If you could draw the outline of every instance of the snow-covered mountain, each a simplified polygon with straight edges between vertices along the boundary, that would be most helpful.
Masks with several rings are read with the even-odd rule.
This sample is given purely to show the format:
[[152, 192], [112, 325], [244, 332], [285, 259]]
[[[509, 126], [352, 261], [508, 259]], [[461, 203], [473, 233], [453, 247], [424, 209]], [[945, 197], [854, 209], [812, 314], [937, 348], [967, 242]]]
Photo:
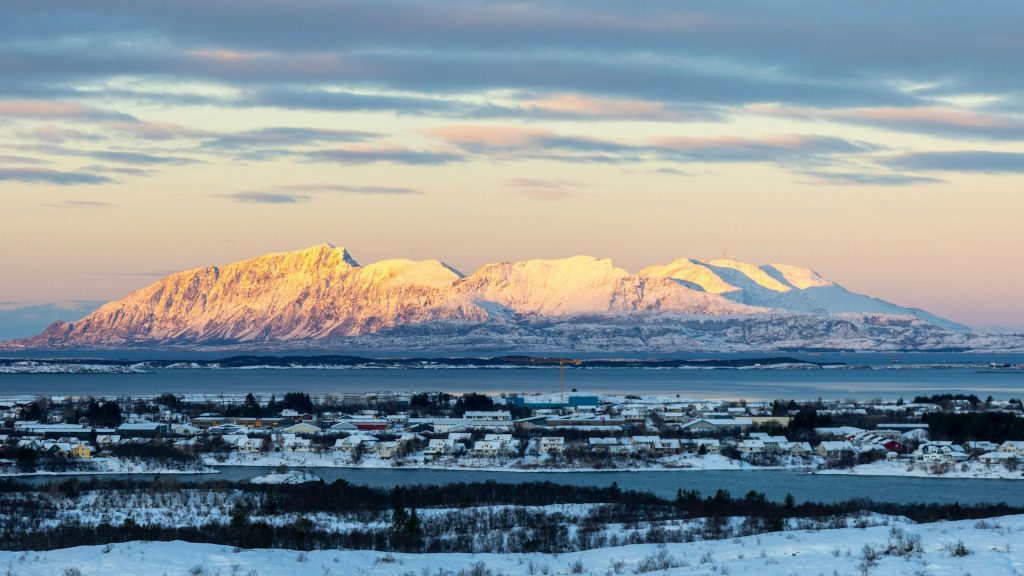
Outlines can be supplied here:
[[5, 344], [9, 348], [80, 348], [171, 345], [282, 348], [341, 348], [404, 351], [671, 351], [803, 348], [858, 349], [921, 349], [968, 348], [987, 341], [963, 327], [920, 310], [903, 307], [849, 291], [806, 268], [779, 264], [757, 266], [732, 260], [680, 260], [630, 273], [606, 259], [580, 257], [487, 264], [468, 277], [440, 261], [386, 260], [362, 266], [343, 248], [325, 244], [298, 251], [265, 255], [245, 261], [175, 273], [104, 306], [78, 322], [55, 322], [41, 335]]

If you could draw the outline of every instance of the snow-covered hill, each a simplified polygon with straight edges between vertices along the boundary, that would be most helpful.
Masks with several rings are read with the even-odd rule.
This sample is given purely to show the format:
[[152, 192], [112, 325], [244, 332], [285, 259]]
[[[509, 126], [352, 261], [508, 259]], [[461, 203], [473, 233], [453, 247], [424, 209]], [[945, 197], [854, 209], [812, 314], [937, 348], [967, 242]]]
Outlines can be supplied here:
[[632, 273], [590, 256], [487, 264], [468, 277], [440, 261], [383, 260], [363, 267], [345, 249], [325, 244], [299, 251], [270, 254], [223, 266], [215, 266], [176, 273], [104, 306], [77, 323], [56, 322], [39, 336], [7, 343], [6, 348], [78, 348], [171, 345], [282, 348], [342, 348], [405, 351], [618, 351], [759, 350], [805, 348], [850, 349], [954, 349], [1005, 345], [996, 338], [977, 335], [956, 324], [920, 310], [903, 307], [849, 291], [806, 268], [779, 264], [757, 266], [733, 260], [678, 260]]

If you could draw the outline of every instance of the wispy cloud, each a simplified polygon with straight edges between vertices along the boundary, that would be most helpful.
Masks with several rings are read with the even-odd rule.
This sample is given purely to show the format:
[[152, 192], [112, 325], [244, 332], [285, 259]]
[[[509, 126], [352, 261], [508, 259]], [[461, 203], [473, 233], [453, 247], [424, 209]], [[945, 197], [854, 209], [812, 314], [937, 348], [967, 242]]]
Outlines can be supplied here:
[[84, 155], [97, 159], [126, 164], [147, 165], [184, 165], [202, 163], [197, 159], [188, 157], [161, 155], [138, 152], [104, 150], [102, 151], [90, 151], [84, 152]]
[[406, 187], [391, 187], [359, 185], [331, 184], [298, 184], [277, 187], [276, 189], [300, 192], [317, 193], [328, 192], [350, 194], [373, 195], [411, 195], [422, 194], [422, 191]]
[[42, 159], [15, 155], [0, 154], [0, 163], [4, 164], [33, 165], [47, 164], [47, 161]]
[[50, 207], [65, 208], [108, 208], [114, 206], [112, 203], [94, 200], [72, 199], [49, 204]]
[[280, 192], [242, 191], [238, 192], [221, 194], [222, 197], [227, 198], [240, 203], [261, 204], [291, 204], [308, 201], [309, 196], [301, 194], [292, 194]]
[[506, 182], [514, 191], [516, 195], [534, 200], [553, 201], [590, 195], [585, 184], [578, 182], [560, 179], [548, 179], [521, 177], [507, 180]]
[[875, 126], [886, 129], [937, 135], [991, 139], [1024, 139], [1024, 118], [1007, 114], [998, 114], [961, 108], [930, 106], [904, 107], [887, 106], [852, 108], [820, 108], [789, 106], [777, 104], [758, 104], [745, 107], [747, 111], [770, 116], [808, 120], [828, 121]]
[[826, 184], [846, 186], [909, 186], [923, 184], [940, 184], [946, 182], [942, 179], [927, 176], [892, 173], [857, 172], [806, 171], [801, 173], [811, 178], [810, 184]]
[[310, 161], [335, 163], [349, 165], [380, 163], [386, 163], [416, 165], [439, 165], [448, 164], [464, 160], [463, 155], [448, 151], [415, 149], [397, 145], [368, 145], [366, 146], [353, 146], [304, 152], [300, 156]]
[[377, 136], [374, 132], [355, 130], [331, 129], [300, 127], [270, 127], [234, 133], [216, 135], [204, 143], [204, 147], [226, 150], [271, 147], [291, 147], [336, 142], [358, 142], [367, 140]]
[[903, 154], [883, 159], [882, 163], [890, 167], [901, 169], [920, 171], [988, 173], [992, 174], [1007, 173], [1024, 173], [1024, 153], [993, 151], [964, 150], [958, 151], [916, 152]]
[[403, 187], [390, 187], [359, 185], [352, 185], [329, 183], [312, 183], [304, 184], [285, 185], [256, 191], [243, 191], [232, 193], [223, 194], [219, 196], [239, 202], [262, 204], [295, 204], [309, 201], [317, 196], [333, 194], [340, 194], [374, 196], [398, 196], [417, 195], [423, 193], [419, 190]]
[[32, 184], [51, 184], [64, 186], [77, 185], [94, 185], [116, 183], [114, 179], [102, 175], [86, 172], [62, 171], [38, 167], [9, 167], [0, 169], [0, 181], [15, 181]]

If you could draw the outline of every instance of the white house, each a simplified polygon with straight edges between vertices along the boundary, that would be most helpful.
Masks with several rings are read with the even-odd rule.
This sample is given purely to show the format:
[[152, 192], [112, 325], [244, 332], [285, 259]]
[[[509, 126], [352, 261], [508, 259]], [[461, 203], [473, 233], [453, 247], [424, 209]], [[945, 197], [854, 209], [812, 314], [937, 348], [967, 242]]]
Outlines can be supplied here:
[[1004, 464], [1010, 461], [1018, 459], [1018, 455], [1009, 452], [997, 451], [993, 451], [980, 455], [978, 458], [979, 461], [987, 465]]
[[562, 437], [542, 437], [539, 442], [538, 447], [538, 453], [542, 454], [555, 453], [560, 453], [564, 450], [565, 444], [565, 439]]
[[457, 443], [452, 439], [449, 438], [445, 439], [433, 439], [429, 440], [428, 444], [424, 451], [424, 455], [434, 457], [450, 455], [464, 448], [461, 443]]
[[496, 457], [502, 450], [501, 442], [484, 440], [474, 441], [472, 452], [475, 457]]
[[838, 459], [854, 455], [854, 446], [848, 441], [842, 441], [822, 441], [818, 446], [817, 451], [819, 455], [829, 459]]
[[919, 446], [913, 454], [916, 460], [920, 462], [940, 462], [949, 463], [968, 459], [967, 455], [963, 450], [962, 446], [956, 445], [948, 441], [935, 441], [925, 443]]
[[1012, 453], [1018, 456], [1024, 456], [1024, 441], [1015, 440], [1013, 441], [1004, 441], [999, 447], [999, 451], [1004, 452]]

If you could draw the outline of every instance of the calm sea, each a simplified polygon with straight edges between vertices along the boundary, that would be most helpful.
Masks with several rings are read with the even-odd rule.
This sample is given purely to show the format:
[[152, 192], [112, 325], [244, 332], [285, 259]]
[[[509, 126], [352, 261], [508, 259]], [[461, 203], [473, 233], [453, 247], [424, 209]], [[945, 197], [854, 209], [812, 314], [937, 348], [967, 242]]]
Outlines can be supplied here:
[[[112, 396], [153, 395], [168, 392], [190, 394], [225, 394], [307, 392], [314, 395], [377, 391], [413, 391], [550, 393], [559, 391], [559, 371], [556, 367], [525, 369], [342, 369], [158, 370], [143, 374], [0, 374], [0, 397], [31, 395], [79, 395]], [[915, 369], [765, 370], [607, 369], [565, 369], [565, 389], [599, 393], [677, 395], [683, 398], [739, 399], [874, 399], [896, 399], [936, 393], [970, 393], [1002, 399], [1024, 396], [1024, 370], [992, 370], [959, 367]]]

